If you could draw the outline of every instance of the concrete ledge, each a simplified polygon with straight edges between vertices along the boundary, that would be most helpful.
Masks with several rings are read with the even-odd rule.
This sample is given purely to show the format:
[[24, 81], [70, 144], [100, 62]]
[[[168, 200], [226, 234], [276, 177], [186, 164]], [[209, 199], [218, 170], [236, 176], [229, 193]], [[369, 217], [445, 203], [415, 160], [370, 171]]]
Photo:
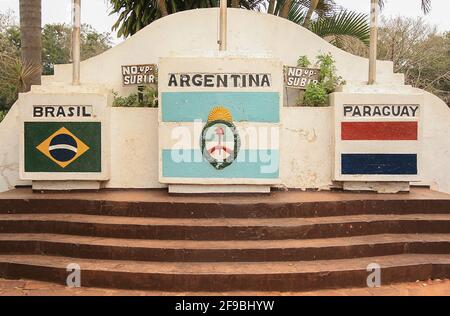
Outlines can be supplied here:
[[169, 185], [169, 193], [181, 194], [185, 194], [212, 193], [270, 193], [270, 186], [260, 185], [191, 185], [188, 184], [184, 185]]
[[57, 191], [78, 190], [99, 190], [101, 187], [101, 181], [32, 181], [32, 189], [38, 191]]
[[378, 193], [389, 193], [410, 192], [410, 187], [409, 182], [363, 182], [351, 181], [343, 182], [343, 189], [350, 191], [374, 191]]

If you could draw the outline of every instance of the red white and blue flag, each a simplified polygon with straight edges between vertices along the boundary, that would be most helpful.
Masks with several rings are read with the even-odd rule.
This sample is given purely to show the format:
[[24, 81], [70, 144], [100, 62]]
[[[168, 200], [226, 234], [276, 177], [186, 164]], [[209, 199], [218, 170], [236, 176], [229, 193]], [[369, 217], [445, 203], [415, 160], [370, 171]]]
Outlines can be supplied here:
[[419, 105], [405, 105], [344, 105], [342, 121], [340, 123], [340, 161], [341, 175], [418, 175], [418, 162], [417, 143], [419, 139]]

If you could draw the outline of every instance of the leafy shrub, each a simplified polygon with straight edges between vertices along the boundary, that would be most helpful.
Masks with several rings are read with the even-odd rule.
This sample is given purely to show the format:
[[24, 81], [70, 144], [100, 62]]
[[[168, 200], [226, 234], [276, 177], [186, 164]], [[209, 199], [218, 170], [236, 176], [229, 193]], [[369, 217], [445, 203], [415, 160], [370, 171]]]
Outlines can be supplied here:
[[[314, 66], [320, 69], [319, 82], [316, 84], [312, 83], [307, 86], [303, 94], [300, 94], [298, 102], [303, 98], [303, 106], [326, 106], [328, 103], [328, 95], [334, 92], [338, 86], [346, 84], [345, 83], [344, 79], [336, 74], [337, 70], [335, 65], [335, 61], [330, 53], [326, 54], [317, 55], [317, 60]], [[309, 67], [311, 64], [306, 56], [301, 56], [298, 60], [298, 66], [303, 67]]]
[[306, 55], [303, 55], [302, 57], [301, 55], [297, 61], [297, 67], [302, 67], [306, 68], [310, 66], [311, 64], [311, 63]]
[[145, 87], [143, 91], [143, 101], [146, 105], [147, 103], [149, 107], [158, 107], [158, 92], [157, 88], [149, 87]]
[[310, 83], [306, 88], [305, 93], [304, 91], [303, 101], [305, 106], [323, 106], [327, 104], [328, 99], [328, 95], [326, 90], [324, 86], [320, 83], [314, 84], [316, 83]]
[[331, 93], [335, 91], [338, 86], [345, 84], [342, 77], [336, 75], [337, 70], [335, 65], [335, 61], [330, 53], [326, 54], [318, 55], [317, 58], [316, 66], [320, 68], [320, 75], [319, 82], [322, 83], [327, 92], [327, 93]]
[[147, 86], [138, 92], [132, 93], [127, 96], [119, 96], [117, 92], [113, 91], [114, 100], [113, 103], [113, 107], [158, 107], [158, 92], [156, 88], [152, 87], [147, 87]]

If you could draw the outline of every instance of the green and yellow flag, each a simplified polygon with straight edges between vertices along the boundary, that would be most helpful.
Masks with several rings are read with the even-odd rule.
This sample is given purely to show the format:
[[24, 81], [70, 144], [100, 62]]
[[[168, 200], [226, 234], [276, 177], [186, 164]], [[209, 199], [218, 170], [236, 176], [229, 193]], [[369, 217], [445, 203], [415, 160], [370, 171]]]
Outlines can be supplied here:
[[25, 122], [24, 131], [25, 143], [25, 172], [101, 172], [101, 122]]

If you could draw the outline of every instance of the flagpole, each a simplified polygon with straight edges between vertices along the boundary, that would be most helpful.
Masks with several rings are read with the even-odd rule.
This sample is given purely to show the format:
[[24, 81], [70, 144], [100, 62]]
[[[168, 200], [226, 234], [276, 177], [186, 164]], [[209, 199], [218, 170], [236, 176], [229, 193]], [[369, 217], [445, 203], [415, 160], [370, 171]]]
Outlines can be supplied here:
[[72, 42], [72, 58], [73, 68], [72, 85], [80, 85], [80, 39], [81, 17], [81, 0], [73, 0], [73, 19]]
[[378, 13], [379, 5], [378, 0], [371, 0], [370, 26], [370, 37], [369, 60], [369, 76], [368, 85], [372, 85], [376, 83], [376, 71], [377, 49], [377, 42], [378, 20]]
[[220, 11], [219, 16], [220, 14], [219, 23], [220, 27], [219, 32], [219, 50], [224, 52], [227, 48], [227, 0], [220, 0]]

